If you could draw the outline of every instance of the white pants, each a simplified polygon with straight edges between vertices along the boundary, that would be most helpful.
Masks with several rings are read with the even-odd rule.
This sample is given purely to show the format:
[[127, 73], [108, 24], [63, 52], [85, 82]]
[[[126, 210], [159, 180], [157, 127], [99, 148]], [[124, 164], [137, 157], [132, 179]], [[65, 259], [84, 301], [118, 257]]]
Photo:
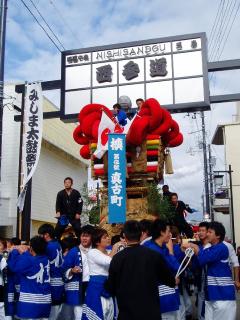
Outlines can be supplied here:
[[82, 316], [82, 306], [75, 306], [74, 309], [74, 320], [81, 320]]
[[202, 313], [203, 307], [205, 303], [205, 295], [204, 291], [200, 291], [202, 292], [198, 292], [198, 307], [197, 305], [198, 311], [198, 320], [204, 320], [205, 318], [205, 316], [202, 316]]
[[61, 305], [61, 309], [59, 313], [58, 312], [57, 320], [73, 320], [74, 318], [74, 307], [66, 304], [65, 303]]
[[0, 302], [0, 320], [10, 320], [13, 318], [10, 316], [5, 316], [4, 302]]
[[193, 308], [191, 299], [186, 289], [183, 284], [183, 301], [185, 308], [185, 316], [192, 315], [193, 311]]
[[106, 320], [110, 320], [114, 319], [114, 306], [113, 299], [111, 298], [107, 298], [101, 297], [101, 300], [103, 312], [103, 319]]
[[186, 311], [184, 302], [183, 297], [184, 296], [180, 295], [180, 304], [178, 312], [178, 318], [176, 319], [181, 320], [185, 320], [186, 318]]
[[236, 320], [236, 301], [205, 301], [205, 320], [217, 320], [221, 319], [226, 320]]
[[82, 314], [82, 306], [73, 306], [65, 304], [62, 304], [61, 306], [61, 310], [59, 311], [56, 319], [59, 320], [81, 320]]
[[161, 314], [162, 320], [178, 320], [178, 311], [171, 311], [173, 312], [169, 312], [163, 313]]
[[58, 315], [60, 312], [62, 305], [53, 305], [55, 306], [51, 306], [51, 311], [48, 319], [51, 320], [56, 320], [58, 316]]
[[180, 295], [180, 304], [178, 312], [178, 320], [185, 320], [187, 315], [192, 315], [193, 311], [193, 308], [191, 299], [184, 286], [183, 287], [183, 295]]

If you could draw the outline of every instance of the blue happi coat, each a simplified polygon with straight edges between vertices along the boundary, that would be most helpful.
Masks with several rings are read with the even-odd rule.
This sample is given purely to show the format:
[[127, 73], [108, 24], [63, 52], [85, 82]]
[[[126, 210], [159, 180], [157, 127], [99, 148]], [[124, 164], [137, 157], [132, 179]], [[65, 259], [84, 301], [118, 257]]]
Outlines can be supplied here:
[[[62, 265], [62, 272], [64, 276], [64, 280], [65, 294], [66, 304], [74, 306], [82, 305], [83, 301], [82, 290], [82, 283], [83, 269], [81, 252], [79, 248], [77, 247], [73, 247], [67, 254], [64, 258], [64, 261]], [[77, 274], [73, 274], [69, 279], [68, 274], [71, 268], [76, 267], [74, 266], [78, 266], [81, 268], [81, 272]]]
[[[18, 275], [10, 270], [8, 266], [7, 268], [6, 266], [5, 275], [7, 278], [5, 282], [5, 295], [4, 299], [5, 309], [5, 315], [8, 316], [14, 316], [16, 313], [16, 302], [18, 301], [19, 297], [19, 289], [20, 287], [19, 282], [20, 280]], [[10, 260], [11, 262], [12, 252], [10, 252], [7, 261], [7, 264]]]
[[51, 288], [52, 304], [55, 305], [60, 304], [63, 302], [64, 294], [64, 284], [62, 276], [62, 272], [61, 267], [63, 262], [61, 246], [57, 240], [52, 240], [48, 242], [47, 247], [46, 253], [50, 263], [50, 280]]
[[[179, 293], [177, 288], [171, 288], [165, 285], [159, 284], [159, 295], [160, 299], [161, 311], [163, 313], [177, 311], [179, 308], [180, 302]], [[173, 274], [176, 274], [179, 267], [179, 263], [175, 257], [173, 256], [175, 255], [170, 255], [168, 249], [164, 243], [161, 248], [155, 241], [151, 240], [150, 240], [142, 244], [145, 246], [160, 253], [163, 257], [165, 261], [168, 265]]]
[[15, 248], [12, 252], [10, 261], [8, 259], [8, 266], [10, 270], [18, 275], [20, 280], [20, 288], [19, 299], [17, 303], [17, 308], [16, 315], [20, 318], [30, 318], [34, 319], [39, 318], [48, 318], [50, 313], [51, 305], [51, 295], [49, 266], [49, 262], [47, 256], [41, 255], [32, 256], [28, 251], [20, 255], [18, 251]]
[[198, 261], [201, 267], [205, 266], [207, 270], [206, 284], [205, 289], [206, 289], [205, 296], [206, 300], [210, 301], [225, 300], [235, 300], [235, 291], [234, 284], [232, 278], [232, 273], [230, 268], [228, 259], [229, 257], [229, 252], [227, 246], [222, 242], [221, 242], [208, 248], [201, 248], [198, 255]]

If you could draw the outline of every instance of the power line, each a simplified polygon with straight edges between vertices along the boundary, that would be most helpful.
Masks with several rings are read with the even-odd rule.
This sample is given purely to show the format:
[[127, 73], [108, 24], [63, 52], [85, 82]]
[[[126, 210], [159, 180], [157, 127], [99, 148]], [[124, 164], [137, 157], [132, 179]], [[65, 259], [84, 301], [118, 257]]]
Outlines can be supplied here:
[[225, 41], [223, 45], [222, 49], [217, 59], [218, 59], [218, 61], [221, 56], [223, 52], [225, 47], [231, 31], [236, 18], [240, 8], [240, 1], [236, 10], [235, 14], [230, 27], [227, 35], [225, 39]]
[[217, 10], [217, 14], [216, 14], [214, 22], [212, 28], [210, 32], [209, 40], [209, 44], [208, 48], [210, 52], [211, 45], [213, 42], [214, 34], [218, 25], [219, 19], [220, 10], [223, 0], [221, 0], [219, 3], [218, 9]]
[[[232, 0], [233, 6], [228, 8], [230, 9], [229, 10], [230, 14], [226, 16], [225, 17], [225, 21], [223, 23], [223, 28], [224, 28], [223, 33], [222, 31], [220, 36], [219, 34], [218, 40], [217, 38], [216, 45], [218, 41], [218, 44], [216, 48], [216, 52], [212, 51], [212, 60], [216, 59], [219, 54], [219, 51], [222, 44], [222, 42], [227, 31], [232, 17], [234, 13], [235, 5], [236, 7], [237, 0], [235, 0], [234, 2], [234, 4]], [[223, 36], [220, 38], [221, 34]], [[226, 25], [225, 23], [226, 20]]]
[[[227, 9], [229, 13], [230, 11], [230, 9], [233, 2], [233, 0], [230, 2], [229, 0], [226, 6], [226, 8], [225, 12], [222, 17], [222, 25], [221, 23], [219, 28], [221, 29], [221, 25], [223, 26], [225, 24], [224, 17], [226, 17], [225, 21], [226, 20], [228, 15], [227, 11]], [[212, 53], [212, 56], [214, 56], [214, 50], [217, 44], [217, 40], [219, 39], [220, 41], [220, 37], [221, 33], [219, 29], [218, 35], [215, 40], [214, 42], [213, 40], [212, 44], [215, 42], [215, 45], [212, 46], [212, 51], [209, 55], [209, 57], [210, 57]], [[216, 80], [216, 74], [213, 72], [210, 77], [209, 81], [211, 82], [212, 80], [213, 84], [213, 89], [215, 88]], [[210, 121], [209, 127], [211, 131], [212, 121], [212, 116], [213, 110], [211, 110]], [[221, 40], [220, 42], [219, 40], [219, 44], [216, 53], [217, 51], [216, 55], [219, 52]], [[221, 8], [221, 4], [223, 3], [219, 3], [219, 9]], [[233, 7], [234, 8], [236, 1], [236, 0], [235, 0]], [[219, 14], [219, 18], [218, 21], [220, 21], [220, 16]], [[226, 29], [228, 24], [227, 22]], [[231, 13], [230, 16], [228, 17], [231, 17]], [[211, 58], [209, 58], [210, 61]], [[219, 12], [220, 13], [220, 9]], [[224, 3], [223, 4], [224, 6]], [[224, 36], [224, 33], [223, 34]]]
[[225, 9], [225, 0], [223, 0], [222, 2], [221, 0], [220, 14], [219, 12], [218, 23], [215, 32], [215, 33], [212, 39], [213, 40], [211, 44], [212, 44], [212, 46], [211, 51], [209, 48], [209, 61], [211, 58], [211, 56], [215, 50], [216, 46], [218, 45], [218, 41], [220, 38], [222, 30], [225, 14], [226, 14], [229, 2], [229, 0], [227, 4]]
[[64, 23], [62, 24], [65, 24], [68, 29], [77, 42], [80, 42], [80, 40], [76, 35], [74, 31], [73, 31], [64, 17], [61, 12], [58, 8], [54, 3], [53, 0], [49, 0], [50, 4], [52, 5], [56, 12], [59, 16], [60, 17], [62, 22]]
[[61, 47], [62, 45], [63, 50], [66, 50], [63, 45], [61, 41], [60, 41], [58, 37], [48, 23], [39, 10], [32, 0], [30, 0], [30, 1], [40, 16], [47, 26], [54, 36], [59, 43]]
[[[216, 52], [216, 57], [217, 61], [219, 60], [224, 50], [230, 34], [234, 23], [240, 8], [240, 1], [236, 9], [235, 14], [233, 18], [230, 26], [228, 30], [228, 32], [225, 38], [225, 40], [224, 37], [227, 31], [228, 26], [230, 22], [231, 18], [233, 14], [233, 10], [234, 10], [236, 4], [236, 0], [235, 1], [230, 14], [227, 22], [226, 27], [223, 33], [221, 43], [223, 42], [223, 44], [220, 52], [219, 53], [220, 47], [220, 43], [219, 46], [217, 54]], [[211, 112], [210, 121], [210, 125], [209, 130], [211, 130], [212, 120], [212, 114]], [[212, 73], [211, 78], [210, 76], [210, 81], [211, 81], [215, 73]], [[234, 1], [230, 2], [233, 3], [233, 2]], [[229, 8], [230, 10], [230, 7]], [[224, 42], [223, 40], [224, 39]]]
[[[225, 14], [224, 12], [223, 17], [223, 22], [221, 36], [221, 40], [219, 35], [219, 41], [216, 52], [216, 56], [218, 55], [223, 38], [225, 33], [227, 29], [233, 13], [236, 3], [237, 0], [231, 1], [228, 2], [229, 6], [230, 7], [226, 6]], [[231, 8], [232, 2], [233, 3], [232, 10]], [[214, 57], [214, 53], [213, 51], [213, 55]], [[213, 56], [213, 60], [215, 59]], [[225, 22], [224, 20], [225, 17]], [[227, 19], [228, 17], [228, 21]], [[226, 21], [226, 25], [225, 23]], [[225, 31], [224, 29], [225, 27]]]
[[[219, 3], [216, 16], [214, 21], [213, 26], [210, 33], [209, 42], [209, 47], [208, 45], [209, 53], [209, 57], [210, 55], [211, 47], [212, 45], [212, 51], [213, 49], [214, 44], [216, 41], [216, 37], [214, 41], [214, 35], [216, 30], [217, 32], [218, 25], [220, 20], [220, 16], [221, 8], [224, 4], [223, 0], [222, 0]], [[211, 127], [212, 119], [212, 115], [213, 111], [211, 108], [210, 121], [210, 129]], [[213, 73], [212, 73], [210, 78], [209, 81], [210, 82], [211, 82], [215, 74]], [[213, 89], [215, 86], [215, 81], [213, 81]], [[229, 3], [230, 5], [230, 0], [227, 4], [226, 8], [226, 10]]]
[[[211, 52], [209, 56], [210, 57], [209, 60], [213, 60], [212, 58], [219, 49], [222, 39], [221, 37], [224, 29], [226, 27], [227, 29], [227, 25], [225, 25], [225, 23], [229, 14], [233, 1], [237, 2], [235, 1], [237, 0], [233, 0], [230, 2], [229, 0], [225, 8], [225, 1], [223, 4], [222, 8], [219, 28], [217, 34], [215, 38], [214, 44], [213, 44]], [[235, 2], [232, 8], [233, 9], [235, 5]], [[230, 15], [231, 17], [231, 12]]]
[[21, 1], [26, 8], [32, 16], [37, 23], [41, 28], [50, 40], [58, 50], [60, 53], [61, 51], [61, 50], [55, 42], [51, 37], [49, 34], [41, 24], [37, 18], [31, 10], [26, 4], [24, 1], [25, 0], [21, 0]]
[[[230, 33], [234, 22], [237, 15], [239, 9], [240, 3], [239, 4], [237, 8], [231, 24], [229, 30], [228, 28], [231, 18], [233, 15], [233, 13], [236, 3], [237, 0], [234, 1], [234, 0], [232, 0], [231, 4], [230, 3], [229, 10], [230, 14], [228, 17], [228, 13], [225, 20], [228, 18], [226, 25], [225, 26], [225, 22], [223, 23], [225, 27], [225, 29], [222, 33], [222, 38], [218, 37], [220, 41], [219, 42], [217, 49], [215, 53], [212, 50], [212, 60], [216, 59], [218, 61], [221, 56], [224, 49]], [[210, 76], [210, 81], [212, 80], [215, 74], [216, 73], [212, 73], [211, 78]], [[234, 3], [230, 13], [230, 8], [233, 1], [235, 2]], [[219, 52], [223, 39], [223, 45], [220, 52]], [[224, 40], [224, 38], [224, 37], [226, 33], [228, 29], [228, 33]], [[216, 47], [215, 45], [214, 49]], [[225, 12], [226, 14], [226, 11]], [[216, 42], [217, 44], [217, 41]]]

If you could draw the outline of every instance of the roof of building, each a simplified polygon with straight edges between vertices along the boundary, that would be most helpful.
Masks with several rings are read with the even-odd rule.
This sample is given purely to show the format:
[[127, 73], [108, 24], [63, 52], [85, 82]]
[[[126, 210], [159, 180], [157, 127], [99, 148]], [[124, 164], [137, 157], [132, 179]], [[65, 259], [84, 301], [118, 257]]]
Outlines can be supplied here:
[[224, 127], [229, 126], [240, 125], [240, 123], [238, 120], [237, 122], [222, 124], [217, 125], [216, 129], [212, 138], [212, 139], [211, 143], [215, 145], [224, 145], [224, 135], [223, 130], [224, 132]]
[[[80, 161], [87, 166], [91, 163], [89, 161], [82, 158], [79, 153], [80, 147], [73, 139], [73, 131], [77, 124], [71, 123], [65, 123], [58, 118], [53, 118], [51, 119], [45, 119], [43, 122], [43, 141], [44, 141], [74, 158], [76, 160]], [[6, 82], [5, 85], [6, 91], [14, 97], [14, 103], [17, 107], [21, 108], [21, 95], [15, 92], [15, 84], [21, 84], [21, 82], [15, 83], [10, 82]], [[55, 111], [59, 111], [59, 108], [51, 101], [47, 97], [43, 96], [43, 111], [46, 112]]]
[[[89, 162], [81, 157], [79, 153], [80, 147], [73, 139], [72, 133], [75, 128], [77, 124], [71, 123], [65, 123], [58, 118], [51, 119], [45, 119], [43, 122], [43, 138], [56, 147], [69, 154], [76, 159], [80, 160], [82, 162], [88, 166]], [[54, 111], [59, 110], [48, 98], [44, 97], [43, 108], [44, 112]]]
[[211, 143], [215, 145], [223, 145], [224, 143], [224, 138], [223, 131], [224, 125], [217, 125], [216, 129], [212, 138], [212, 139]]

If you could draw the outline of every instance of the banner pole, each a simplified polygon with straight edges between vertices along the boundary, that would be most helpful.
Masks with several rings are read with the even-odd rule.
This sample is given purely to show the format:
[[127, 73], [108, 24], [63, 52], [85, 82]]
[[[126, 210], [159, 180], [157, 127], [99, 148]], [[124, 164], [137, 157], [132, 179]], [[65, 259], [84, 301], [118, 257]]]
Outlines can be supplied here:
[[[20, 134], [19, 154], [18, 179], [18, 192], [17, 196], [19, 196], [20, 193], [22, 188], [21, 187], [23, 183], [23, 179], [22, 160], [23, 143], [24, 125], [24, 114], [25, 102], [26, 88], [27, 82], [25, 82], [24, 86], [24, 90], [22, 94], [21, 107], [21, 115]], [[20, 211], [18, 207], [17, 208], [17, 220], [16, 233], [16, 237], [20, 238], [21, 240], [22, 226], [22, 216]]]

